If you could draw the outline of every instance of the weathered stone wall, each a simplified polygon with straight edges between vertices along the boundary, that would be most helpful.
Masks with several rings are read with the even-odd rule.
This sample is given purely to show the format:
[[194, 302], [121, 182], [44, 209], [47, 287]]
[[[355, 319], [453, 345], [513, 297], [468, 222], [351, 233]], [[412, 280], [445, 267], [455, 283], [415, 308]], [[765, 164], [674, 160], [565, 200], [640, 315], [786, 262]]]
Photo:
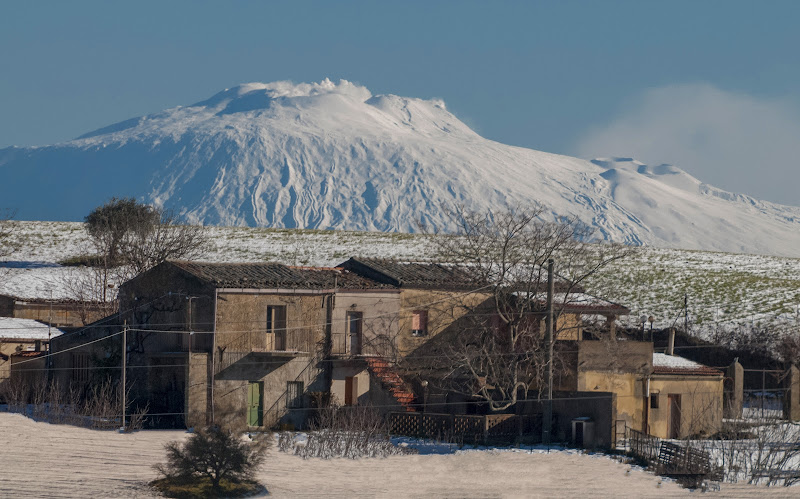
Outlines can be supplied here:
[[[142, 347], [149, 351], [188, 351], [191, 345], [191, 350], [210, 352], [213, 342], [212, 335], [202, 333], [213, 331], [214, 325], [214, 288], [204, 283], [167, 262], [159, 265], [152, 269], [123, 284], [120, 288], [119, 295], [121, 321], [127, 321], [129, 327], [134, 328], [163, 331], [157, 334], [149, 333], [139, 334], [134, 340], [148, 343]], [[194, 335], [184, 334], [189, 331], [196, 331]]]
[[[279, 423], [290, 424], [297, 428], [302, 428], [307, 415], [307, 409], [310, 405], [308, 392], [318, 392], [327, 390], [323, 383], [320, 369], [315, 360], [308, 356], [300, 356], [292, 358], [258, 354], [251, 354], [217, 374], [214, 386], [215, 421], [229, 421], [235, 424], [246, 424], [248, 415], [248, 383], [253, 382], [263, 382], [262, 402], [263, 418], [263, 427], [268, 428]], [[303, 408], [287, 408], [286, 397], [287, 383], [291, 381], [302, 381], [304, 395]]]
[[210, 373], [211, 368], [210, 363], [210, 356], [206, 353], [189, 353], [186, 368], [185, 406], [186, 422], [186, 427], [198, 427], [206, 425], [208, 422], [209, 409]]
[[[268, 351], [279, 350], [296, 351], [313, 353], [321, 347], [326, 327], [325, 295], [291, 294], [267, 294], [226, 292], [219, 294], [216, 319], [217, 335], [216, 346], [227, 351]], [[285, 330], [274, 333], [267, 333], [267, 306], [276, 306], [285, 307]], [[285, 334], [284, 348], [279, 348], [280, 342], [276, 335]]]
[[[466, 294], [462, 292], [409, 289], [403, 289], [401, 295], [401, 309], [398, 323], [399, 331], [397, 344], [399, 355], [405, 356], [413, 352], [438, 335], [444, 332], [458, 334], [453, 328], [458, 328], [457, 322], [462, 321], [465, 327], [474, 326], [474, 323], [466, 324], [469, 312], [480, 308], [480, 304], [486, 301], [488, 295], [477, 293]], [[428, 325], [427, 336], [412, 337], [412, 326], [413, 314], [415, 310], [424, 310], [428, 312]]]
[[347, 312], [359, 312], [363, 314], [362, 333], [362, 354], [377, 355], [389, 358], [395, 357], [397, 336], [400, 330], [399, 324], [400, 312], [400, 295], [397, 291], [387, 292], [365, 291], [365, 292], [347, 291], [335, 293], [335, 305], [332, 312], [331, 324], [332, 342], [332, 353], [336, 355], [344, 355], [351, 354], [351, 341], [348, 329]]
[[52, 304], [17, 300], [12, 302], [10, 314], [4, 316], [36, 320], [51, 324], [55, 327], [80, 327], [103, 318], [105, 314], [105, 308], [92, 304], [70, 303], [54, 303]]

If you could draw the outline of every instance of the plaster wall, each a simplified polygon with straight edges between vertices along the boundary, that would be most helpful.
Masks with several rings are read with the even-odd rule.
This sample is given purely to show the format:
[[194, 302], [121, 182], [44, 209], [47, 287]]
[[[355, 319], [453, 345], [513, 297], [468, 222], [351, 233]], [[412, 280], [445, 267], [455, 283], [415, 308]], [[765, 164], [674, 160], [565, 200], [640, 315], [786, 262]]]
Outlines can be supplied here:
[[616, 410], [613, 420], [624, 420], [628, 426], [638, 430], [642, 430], [644, 421], [644, 409], [643, 380], [640, 374], [628, 373], [618, 373], [603, 371], [581, 371], [578, 376], [578, 392], [610, 392], [615, 394]]
[[334, 306], [331, 319], [332, 347], [332, 354], [341, 355], [351, 354], [351, 343], [348, 329], [347, 312], [359, 312], [363, 314], [362, 325], [362, 354], [377, 355], [392, 358], [396, 355], [396, 339], [399, 331], [400, 295], [397, 291], [385, 292], [367, 291], [369, 292], [348, 291], [336, 293]]
[[669, 394], [681, 395], [680, 416], [680, 430], [678, 438], [700, 435], [706, 436], [714, 433], [720, 429], [722, 423], [723, 409], [723, 376], [683, 376], [653, 375], [650, 381], [650, 394], [656, 395], [658, 400], [658, 408], [649, 408], [649, 418], [650, 434], [662, 438], [669, 438], [670, 410]]
[[343, 406], [345, 402], [346, 384], [346, 378], [352, 376], [356, 378], [357, 389], [356, 392], [358, 405], [376, 404], [376, 401], [371, 400], [370, 395], [370, 389], [371, 381], [369, 373], [365, 368], [356, 366], [344, 366], [333, 368], [331, 391], [332, 401]]

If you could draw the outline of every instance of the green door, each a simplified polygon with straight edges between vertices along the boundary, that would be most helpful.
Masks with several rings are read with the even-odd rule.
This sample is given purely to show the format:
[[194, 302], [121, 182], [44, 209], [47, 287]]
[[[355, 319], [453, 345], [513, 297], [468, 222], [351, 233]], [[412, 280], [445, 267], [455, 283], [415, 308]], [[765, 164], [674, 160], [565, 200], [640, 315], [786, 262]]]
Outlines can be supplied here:
[[262, 426], [263, 422], [262, 416], [263, 412], [262, 394], [263, 388], [263, 382], [250, 382], [248, 386], [248, 426]]

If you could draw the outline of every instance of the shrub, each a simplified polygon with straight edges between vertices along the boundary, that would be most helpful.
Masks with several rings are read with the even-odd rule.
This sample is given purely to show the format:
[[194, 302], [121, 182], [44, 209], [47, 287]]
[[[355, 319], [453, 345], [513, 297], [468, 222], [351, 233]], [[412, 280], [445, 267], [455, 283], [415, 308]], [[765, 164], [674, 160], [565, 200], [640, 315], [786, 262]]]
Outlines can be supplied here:
[[264, 461], [266, 452], [271, 442], [271, 434], [257, 434], [243, 437], [241, 433], [232, 429], [218, 426], [211, 426], [197, 430], [185, 443], [169, 442], [165, 447], [167, 454], [167, 464], [159, 464], [155, 467], [165, 478], [152, 484], [158, 488], [168, 485], [183, 487], [194, 484], [202, 490], [204, 482], [210, 484], [209, 493], [199, 495], [203, 497], [235, 494], [230, 487], [236, 484], [244, 484], [257, 485], [252, 479], [254, 473]]
[[339, 407], [334, 404], [319, 410], [317, 416], [303, 444], [298, 445], [293, 436], [287, 432], [281, 433], [279, 437], [279, 449], [284, 452], [291, 452], [305, 459], [314, 457], [326, 459], [341, 457], [354, 459], [368, 457], [386, 457], [392, 455], [413, 453], [413, 450], [395, 446], [390, 441], [385, 419], [373, 408], [358, 406]]

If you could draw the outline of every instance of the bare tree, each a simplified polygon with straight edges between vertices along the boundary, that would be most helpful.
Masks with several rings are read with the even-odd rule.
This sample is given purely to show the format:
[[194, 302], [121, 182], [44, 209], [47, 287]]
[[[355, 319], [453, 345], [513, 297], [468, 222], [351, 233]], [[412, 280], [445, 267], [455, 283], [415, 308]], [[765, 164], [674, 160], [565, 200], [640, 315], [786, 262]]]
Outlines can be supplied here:
[[569, 317], [566, 313], [583, 280], [599, 271], [608, 264], [628, 254], [632, 249], [620, 245], [589, 243], [592, 230], [574, 218], [553, 222], [543, 221], [547, 211], [541, 206], [494, 212], [480, 213], [457, 206], [450, 214], [458, 229], [458, 234], [434, 238], [438, 259], [457, 267], [473, 276], [475, 283], [482, 286], [476, 293], [464, 296], [450, 305], [462, 309], [463, 318], [457, 332], [441, 346], [440, 355], [432, 364], [448, 387], [486, 402], [493, 411], [503, 410], [515, 404], [519, 395], [542, 386], [547, 365], [548, 345], [543, 334], [547, 283], [547, 261], [555, 258], [558, 278], [554, 311], [557, 318], [554, 338], [576, 336], [581, 326], [578, 316]]
[[198, 256], [201, 252], [206, 240], [203, 230], [201, 226], [179, 224], [173, 212], [153, 208], [158, 215], [156, 223], [145, 225], [129, 232], [123, 241], [124, 245], [119, 249], [124, 262], [131, 267], [132, 271], [136, 274], [143, 272], [169, 259], [192, 259]]
[[113, 198], [105, 204], [94, 209], [85, 219], [87, 230], [93, 241], [98, 258], [102, 266], [107, 268], [116, 267], [127, 267], [133, 276], [169, 259], [190, 259], [196, 256], [202, 249], [205, 239], [202, 227], [198, 226], [179, 225], [174, 214], [156, 207], [140, 203], [131, 198]]
[[131, 234], [135, 232], [146, 232], [159, 221], [160, 215], [155, 208], [149, 205], [139, 203], [133, 198], [119, 198], [112, 197], [107, 203], [92, 210], [85, 218], [86, 228], [94, 243], [99, 257], [101, 257], [104, 266], [113, 267], [124, 263], [121, 252]]
[[64, 289], [74, 302], [75, 311], [83, 324], [88, 324], [99, 318], [111, 315], [117, 310], [117, 302], [118, 286], [130, 275], [119, 267], [95, 266], [93, 267], [76, 267], [68, 269], [61, 277]]

